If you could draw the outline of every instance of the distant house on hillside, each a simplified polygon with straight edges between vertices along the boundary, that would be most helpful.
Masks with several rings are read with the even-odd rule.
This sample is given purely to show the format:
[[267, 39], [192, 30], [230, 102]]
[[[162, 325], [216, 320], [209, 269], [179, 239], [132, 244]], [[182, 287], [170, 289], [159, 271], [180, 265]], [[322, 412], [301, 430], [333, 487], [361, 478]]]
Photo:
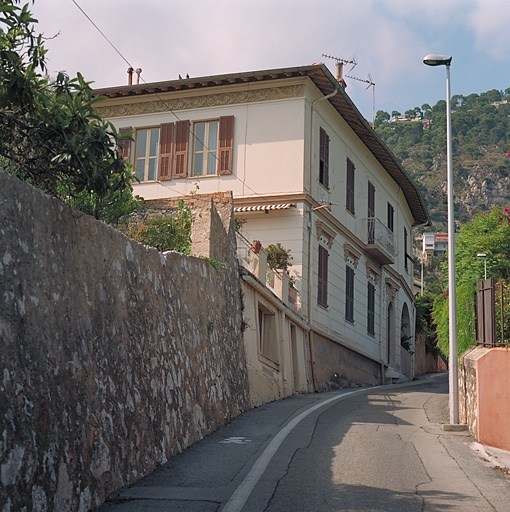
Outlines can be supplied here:
[[422, 241], [422, 257], [425, 261], [431, 256], [437, 256], [443, 254], [447, 252], [448, 242], [448, 233], [424, 233]]
[[[350, 100], [341, 84], [323, 64], [307, 66], [232, 74], [108, 88], [95, 91], [108, 98], [98, 103], [98, 110], [120, 130], [134, 130], [135, 141], [124, 148], [124, 157], [134, 164], [139, 181], [134, 192], [148, 200], [182, 196], [197, 190], [201, 195], [233, 190], [236, 215], [243, 221], [242, 235], [250, 241], [260, 241], [263, 248], [278, 242], [292, 254], [290, 272], [297, 297], [295, 310], [300, 316], [302, 337], [293, 341], [299, 356], [309, 359], [309, 377], [315, 389], [378, 383], [386, 379], [409, 378], [413, 376], [411, 352], [402, 347], [402, 341], [414, 342], [413, 248], [413, 227], [428, 223], [428, 214], [417, 187]], [[259, 343], [256, 350], [265, 364], [279, 372], [279, 351], [264, 356], [265, 323], [278, 319], [281, 312], [267, 303], [260, 303], [245, 313], [255, 320], [250, 326]]]

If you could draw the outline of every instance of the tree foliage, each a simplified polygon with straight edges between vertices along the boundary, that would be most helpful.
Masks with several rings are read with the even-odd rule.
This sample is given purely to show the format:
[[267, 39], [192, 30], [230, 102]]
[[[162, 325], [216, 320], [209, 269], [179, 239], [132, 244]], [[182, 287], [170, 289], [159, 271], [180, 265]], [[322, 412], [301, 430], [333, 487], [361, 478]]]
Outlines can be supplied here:
[[102, 119], [94, 109], [95, 98], [89, 83], [79, 74], [72, 79], [61, 72], [53, 80], [46, 75], [46, 53], [42, 36], [35, 33], [34, 25], [37, 21], [32, 16], [27, 5], [19, 6], [19, 0], [0, 0], [0, 164], [7, 170], [24, 180], [73, 205], [84, 205], [86, 211], [99, 218], [103, 216], [112, 217], [106, 206], [125, 199], [128, 209], [134, 205], [131, 198], [132, 169], [122, 161], [118, 148], [125, 135], [120, 135], [112, 124]]
[[[510, 90], [502, 91], [492, 90], [481, 94], [457, 95], [452, 96], [452, 132], [453, 166], [455, 189], [455, 215], [458, 222], [469, 222], [476, 214], [490, 209], [494, 206], [503, 206], [502, 181], [510, 179]], [[379, 110], [375, 120], [375, 127], [378, 134], [394, 153], [418, 185], [427, 205], [435, 231], [443, 231], [446, 226], [446, 197], [445, 193], [446, 171], [446, 100], [441, 100], [432, 106], [426, 104], [405, 111], [405, 118], [395, 118], [396, 111], [391, 114]]]
[[176, 210], [171, 214], [160, 214], [154, 215], [146, 219], [132, 220], [126, 217], [117, 228], [131, 238], [139, 242], [157, 249], [162, 252], [172, 250], [186, 254], [190, 254], [191, 250], [192, 208], [180, 201]]
[[[486, 260], [488, 277], [494, 277], [496, 281], [510, 282], [510, 209], [496, 208], [489, 212], [477, 215], [472, 221], [462, 225], [456, 237], [455, 265], [456, 281], [458, 348], [460, 353], [471, 347], [475, 342], [475, 314], [474, 299], [476, 288], [475, 283], [484, 278], [484, 260]], [[434, 304], [433, 318], [437, 326], [438, 336], [438, 345], [444, 354], [448, 355], [449, 318], [448, 313], [448, 289], [443, 294], [438, 296]], [[485, 258], [477, 257], [477, 254], [486, 254]], [[444, 267], [444, 275], [449, 275]]]

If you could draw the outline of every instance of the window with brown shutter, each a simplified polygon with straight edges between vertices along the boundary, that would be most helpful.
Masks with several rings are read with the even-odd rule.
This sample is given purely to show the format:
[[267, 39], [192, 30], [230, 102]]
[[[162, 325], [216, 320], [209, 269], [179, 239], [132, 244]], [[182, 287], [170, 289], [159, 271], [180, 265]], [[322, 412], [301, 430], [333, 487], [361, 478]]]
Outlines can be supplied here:
[[355, 167], [353, 163], [350, 159], [347, 159], [347, 164], [346, 187], [346, 208], [350, 213], [355, 214]]
[[219, 121], [219, 152], [218, 159], [219, 157], [218, 175], [227, 175], [232, 174], [233, 152], [233, 140], [234, 116], [222, 116]]
[[158, 173], [158, 179], [162, 181], [172, 179], [172, 152], [174, 143], [175, 123], [169, 123], [167, 124], [162, 124], [160, 130], [159, 158]]
[[[120, 142], [119, 147], [120, 156], [124, 162], [130, 162], [131, 144], [131, 140], [125, 139]], [[120, 136], [133, 131], [133, 127], [125, 127], [118, 130]]]
[[319, 181], [324, 187], [329, 188], [329, 147], [330, 139], [324, 129], [320, 128], [319, 155]]
[[188, 119], [184, 121], [178, 121], [175, 126], [175, 136], [174, 159], [174, 178], [183, 178], [187, 177], [188, 157], [190, 123]]
[[346, 268], [346, 284], [345, 307], [345, 319], [350, 322], [354, 322], [354, 281], [355, 271], [351, 267], [347, 265]]
[[319, 245], [319, 251], [318, 255], [319, 259], [318, 270], [318, 304], [326, 308], [328, 304], [328, 263], [329, 253], [327, 249], [321, 245]]

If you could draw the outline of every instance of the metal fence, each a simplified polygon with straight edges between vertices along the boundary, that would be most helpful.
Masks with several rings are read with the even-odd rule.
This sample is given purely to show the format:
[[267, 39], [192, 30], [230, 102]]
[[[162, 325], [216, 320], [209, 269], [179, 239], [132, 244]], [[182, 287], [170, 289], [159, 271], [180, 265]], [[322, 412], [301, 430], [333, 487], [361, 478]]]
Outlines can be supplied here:
[[496, 283], [493, 277], [477, 283], [477, 289], [475, 301], [476, 321], [476, 337], [478, 344], [489, 347], [494, 347], [500, 345], [506, 345], [510, 340], [509, 332], [510, 328], [510, 323], [508, 320], [508, 316], [510, 305], [510, 285], [501, 281]]

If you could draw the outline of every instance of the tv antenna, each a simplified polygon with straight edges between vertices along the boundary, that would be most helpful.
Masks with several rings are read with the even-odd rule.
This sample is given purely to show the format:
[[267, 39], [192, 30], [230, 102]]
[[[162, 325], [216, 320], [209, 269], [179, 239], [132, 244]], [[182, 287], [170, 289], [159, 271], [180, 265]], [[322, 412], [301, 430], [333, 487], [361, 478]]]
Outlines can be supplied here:
[[[333, 60], [337, 63], [336, 73], [336, 77], [337, 81], [341, 83], [345, 86], [345, 82], [342, 75], [342, 69], [343, 65], [352, 65], [348, 72], [350, 74], [357, 64], [354, 55], [350, 60], [336, 57], [329, 55], [323, 53], [322, 56]], [[366, 90], [373, 86], [373, 96], [372, 100], [373, 106], [373, 115], [372, 128], [376, 127], [375, 126], [375, 85], [369, 73], [368, 79], [362, 79], [357, 77], [351, 76], [346, 74], [345, 77], [361, 82], [368, 83]]]
[[328, 55], [323, 53], [322, 56], [333, 60], [342, 65], [351, 64], [352, 66], [349, 71], [350, 72], [356, 67], [357, 63], [354, 57], [353, 56], [351, 60], [349, 60]]
[[373, 91], [372, 97], [373, 109], [373, 118], [372, 127], [374, 130], [375, 126], [375, 83], [372, 79], [370, 74], [368, 74], [368, 79], [364, 79], [353, 76], [345, 75], [346, 77], [360, 82], [367, 83], [368, 85], [365, 90], [367, 90], [371, 87], [373, 88], [372, 93]]

